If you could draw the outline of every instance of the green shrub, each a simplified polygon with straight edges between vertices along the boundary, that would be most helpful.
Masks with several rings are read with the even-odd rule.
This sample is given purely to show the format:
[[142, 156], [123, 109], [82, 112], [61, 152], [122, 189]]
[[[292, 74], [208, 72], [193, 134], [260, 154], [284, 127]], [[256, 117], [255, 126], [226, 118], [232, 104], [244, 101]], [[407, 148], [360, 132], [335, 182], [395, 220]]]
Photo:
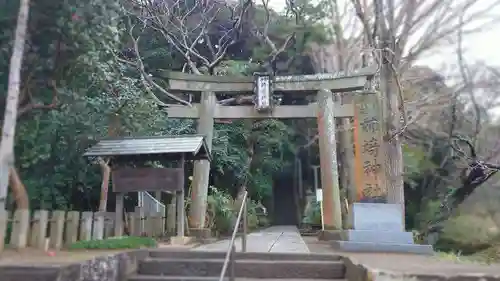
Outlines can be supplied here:
[[466, 255], [475, 253], [491, 247], [499, 235], [494, 223], [491, 219], [475, 215], [459, 215], [448, 220], [444, 225], [443, 232], [436, 244], [436, 248], [443, 251], [451, 251], [456, 252], [458, 251]]
[[[224, 234], [228, 234], [232, 232], [233, 223], [235, 222], [239, 210], [233, 210], [234, 205], [234, 201], [230, 194], [222, 190], [220, 190], [214, 187], [210, 187], [210, 193], [208, 197], [208, 213], [211, 220], [209, 226], [215, 233]], [[268, 222], [266, 215], [259, 213], [259, 210], [263, 208], [261, 203], [249, 199], [248, 210], [248, 230], [254, 230], [260, 227], [267, 226]]]
[[[212, 232], [216, 235], [224, 234], [225, 236], [233, 232], [233, 225], [236, 220], [238, 210], [234, 210], [234, 200], [230, 194], [225, 191], [212, 186], [209, 186], [209, 193], [207, 199], [207, 216], [206, 227], [211, 229]], [[269, 225], [269, 221], [267, 218], [267, 214], [262, 214], [259, 210], [263, 208], [262, 203], [251, 200], [250, 199], [248, 207], [248, 226], [249, 230], [252, 230]], [[186, 213], [188, 213], [192, 203], [191, 196], [187, 196], [186, 199]]]
[[258, 226], [259, 228], [268, 227], [270, 224], [269, 218], [267, 216], [263, 216], [259, 215], [258, 218]]
[[310, 204], [305, 213], [305, 215], [303, 219], [303, 223], [311, 225], [321, 225], [321, 206], [320, 202], [314, 200], [308, 204]]
[[125, 236], [123, 237], [109, 238], [101, 240], [95, 240], [79, 241], [72, 244], [69, 247], [70, 250], [89, 249], [128, 249], [147, 248], [156, 247], [158, 243], [154, 239], [146, 237]]
[[207, 210], [210, 221], [208, 225], [214, 232], [219, 233], [230, 233], [231, 231], [232, 223], [235, 219], [235, 215], [233, 211], [233, 207], [234, 201], [231, 196], [231, 195], [224, 191], [218, 189], [214, 187], [210, 187], [210, 192], [207, 199], [208, 206]]

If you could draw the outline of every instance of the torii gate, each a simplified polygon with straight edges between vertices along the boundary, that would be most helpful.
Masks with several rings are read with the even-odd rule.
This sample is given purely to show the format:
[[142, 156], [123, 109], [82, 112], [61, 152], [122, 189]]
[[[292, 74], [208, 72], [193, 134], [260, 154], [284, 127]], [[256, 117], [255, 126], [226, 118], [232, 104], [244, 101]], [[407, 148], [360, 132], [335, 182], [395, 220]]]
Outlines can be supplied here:
[[[335, 118], [354, 118], [354, 131], [355, 149], [354, 174], [351, 166], [344, 170], [357, 187], [352, 186], [351, 194], [358, 194], [352, 201], [357, 201], [364, 197], [385, 197], [387, 191], [383, 182], [384, 176], [380, 148], [382, 137], [380, 102], [375, 93], [366, 89], [376, 73], [375, 66], [360, 69], [352, 74], [334, 73], [292, 76], [272, 76], [262, 73], [256, 73], [253, 77], [243, 76], [207, 76], [173, 72], [168, 72], [164, 76], [168, 81], [170, 90], [180, 91], [201, 92], [201, 103], [195, 104], [191, 107], [174, 105], [167, 109], [169, 118], [187, 118], [198, 119], [198, 133], [205, 135], [210, 150], [212, 145], [214, 119], [311, 118], [318, 118], [318, 122], [324, 219], [325, 229], [342, 229], [342, 223], [337, 161], [336, 132]], [[189, 213], [192, 225], [200, 231], [204, 229], [210, 165], [208, 161], [199, 161], [194, 168], [192, 208]], [[282, 105], [272, 106], [272, 97], [273, 91], [301, 93], [317, 91], [317, 102], [306, 105]], [[253, 92], [256, 96], [255, 106], [227, 106], [217, 104], [216, 94], [239, 95]], [[334, 103], [334, 93], [352, 92], [351, 102]], [[352, 145], [347, 144], [346, 149], [347, 157], [353, 157]]]

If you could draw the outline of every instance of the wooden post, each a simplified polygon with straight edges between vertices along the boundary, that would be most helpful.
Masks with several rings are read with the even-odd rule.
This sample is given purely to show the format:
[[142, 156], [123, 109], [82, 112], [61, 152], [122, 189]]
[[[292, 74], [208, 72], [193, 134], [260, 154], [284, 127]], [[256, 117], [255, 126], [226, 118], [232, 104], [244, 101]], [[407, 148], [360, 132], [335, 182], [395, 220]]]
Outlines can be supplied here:
[[130, 212], [132, 213], [127, 213], [128, 227], [129, 235], [132, 236], [136, 236], [137, 229], [136, 218], [136, 213], [134, 212]]
[[147, 237], [154, 237], [155, 231], [155, 218], [153, 214], [150, 213], [149, 212], [145, 218], [145, 228], [144, 232], [145, 232]]
[[12, 229], [13, 229], [12, 233], [11, 242], [12, 246], [16, 249], [24, 249], [27, 245], [28, 239], [28, 235], [30, 224], [30, 211], [26, 209], [22, 209], [20, 210], [16, 210], [14, 214], [14, 220]]
[[94, 214], [93, 225], [92, 239], [97, 240], [102, 240], [104, 237], [104, 216], [105, 216], [104, 212], [97, 212]]
[[76, 211], [69, 211], [67, 215], [66, 227], [65, 236], [66, 237], [65, 242], [65, 246], [69, 246], [78, 240], [78, 229], [79, 225], [80, 213]]
[[34, 247], [36, 247], [37, 243], [37, 240], [39, 236], [40, 228], [39, 230], [40, 224], [40, 220], [39, 222], [40, 214], [40, 210], [36, 210], [38, 211], [34, 211], [32, 219], [32, 225], [29, 240], [29, 246]]
[[[177, 210], [177, 236], [182, 237], [184, 237], [185, 229], [185, 217], [184, 190], [184, 174], [181, 178], [181, 182], [178, 184], [182, 187], [181, 189], [177, 194], [177, 200], [176, 204]], [[184, 168], [184, 157], [183, 157], [180, 162], [180, 167]]]
[[295, 169], [294, 174], [293, 187], [292, 192], [293, 190], [293, 195], [294, 205], [296, 206], [295, 210], [295, 214], [297, 221], [301, 221], [303, 213], [301, 206], [302, 193], [301, 189], [303, 188], [302, 180], [302, 163], [300, 158], [297, 154], [295, 157], [294, 165]]
[[135, 223], [135, 230], [134, 235], [138, 236], [142, 236], [142, 235], [144, 231], [144, 227], [143, 214], [142, 207], [137, 206], [135, 209], [134, 215]]
[[[104, 238], [112, 237], [114, 236], [115, 222], [115, 213], [113, 212], [105, 212], [104, 215]], [[122, 218], [122, 234], [123, 232], [123, 216]]]
[[57, 210], [52, 212], [52, 214], [50, 226], [50, 247], [55, 250], [60, 250], [62, 246], [63, 240], [63, 236], [65, 220], [65, 211], [61, 211]]
[[153, 223], [152, 228], [153, 235], [154, 237], [158, 237], [161, 236], [162, 232], [161, 217], [161, 213], [159, 212], [153, 212], [151, 215]]
[[80, 240], [83, 241], [91, 240], [92, 238], [92, 229], [93, 217], [93, 213], [91, 212], [83, 212], [81, 216], [80, 233]]
[[2, 209], [0, 209], [0, 253], [4, 250], [5, 244], [4, 244], [6, 233], [8, 220], [9, 218], [9, 214], [6, 210]]
[[161, 210], [159, 210], [159, 216], [160, 216], [158, 220], [158, 227], [159, 235], [163, 235], [164, 231], [165, 233], [165, 229], [166, 217], [165, 219], [166, 211], [166, 205], [162, 200], [162, 192], [160, 191], [156, 191], [155, 193], [155, 197], [160, 203], [164, 204], [165, 208]]
[[[189, 216], [190, 220], [189, 220], [193, 228], [205, 228], [205, 218], [206, 214], [208, 190], [210, 166], [210, 162], [207, 160], [201, 160], [194, 163], [194, 174], [192, 188], [192, 201]], [[202, 92], [201, 101], [201, 107], [197, 129], [198, 134], [204, 135], [206, 140], [207, 147], [211, 152], [212, 144], [214, 119], [215, 109], [217, 100], [215, 94], [212, 92]]]
[[169, 205], [168, 203], [167, 214], [167, 231], [169, 234], [173, 234], [175, 233], [176, 225], [176, 202], [177, 198], [176, 194], [173, 194], [171, 200]]
[[321, 172], [323, 199], [323, 209], [325, 229], [330, 230], [342, 230], [342, 223], [339, 186], [336, 145], [336, 129], [333, 110], [334, 106], [333, 93], [328, 90], [320, 90], [318, 93], [318, 106], [319, 104], [318, 121], [320, 156]]
[[298, 183], [298, 194], [300, 199], [303, 199], [304, 197], [303, 177], [302, 164], [300, 157], [299, 156], [297, 163]]
[[124, 193], [120, 192], [116, 194], [116, 199], [115, 216], [115, 220], [114, 237], [118, 237], [123, 235], [123, 220], [124, 200]]
[[[38, 214], [38, 218], [36, 226], [37, 230], [37, 234], [35, 243], [33, 244], [32, 245], [41, 250], [46, 248], [45, 247], [47, 239], [47, 229], [49, 225], [49, 212], [45, 210], [40, 210]], [[33, 230], [35, 230], [35, 225], [33, 225]]]
[[177, 210], [176, 209], [177, 215], [176, 221], [177, 225], [177, 236], [181, 236], [180, 237], [184, 236], [184, 209], [183, 211], [184, 205], [184, 192], [180, 191], [176, 193], [177, 200], [176, 204]]

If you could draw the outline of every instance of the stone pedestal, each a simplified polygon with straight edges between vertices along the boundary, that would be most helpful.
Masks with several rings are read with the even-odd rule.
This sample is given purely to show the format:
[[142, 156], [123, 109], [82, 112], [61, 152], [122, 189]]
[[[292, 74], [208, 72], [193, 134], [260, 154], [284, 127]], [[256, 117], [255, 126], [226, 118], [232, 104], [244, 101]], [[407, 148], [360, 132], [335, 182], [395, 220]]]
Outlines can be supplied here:
[[196, 238], [184, 236], [174, 236], [172, 237], [171, 238], [171, 245], [176, 246], [182, 246], [190, 244], [194, 242]]
[[335, 249], [348, 252], [388, 252], [403, 253], [426, 254], [433, 254], [433, 250], [431, 245], [426, 245], [414, 244], [413, 233], [404, 231], [404, 227], [402, 224], [402, 212], [399, 204], [373, 203], [353, 203], [353, 223], [354, 229], [350, 230], [336, 231], [331, 232], [325, 231], [320, 235], [320, 239], [327, 240], [332, 240], [332, 244]]
[[190, 228], [189, 231], [190, 235], [198, 239], [205, 240], [203, 239], [208, 239], [212, 238], [211, 231], [211, 229], [207, 228]]

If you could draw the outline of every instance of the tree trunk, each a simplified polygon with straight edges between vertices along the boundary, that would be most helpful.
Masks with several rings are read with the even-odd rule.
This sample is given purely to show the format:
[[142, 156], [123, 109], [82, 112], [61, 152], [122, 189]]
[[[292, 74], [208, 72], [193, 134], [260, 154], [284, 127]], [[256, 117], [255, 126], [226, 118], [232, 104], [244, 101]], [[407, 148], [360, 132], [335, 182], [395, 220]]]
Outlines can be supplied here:
[[[109, 187], [109, 183], [111, 175], [111, 167], [108, 165], [110, 160], [106, 161], [104, 159], [100, 159], [99, 164], [101, 168], [102, 175], [101, 190], [99, 208], [99, 212], [107, 212], [107, 203]], [[119, 135], [120, 125], [120, 117], [119, 113], [111, 113], [109, 126], [108, 131], [108, 137], [115, 137]]]
[[[99, 164], [101, 168], [102, 175], [101, 188], [99, 207], [98, 212], [107, 212], [107, 205], [109, 189], [109, 185], [111, 174], [111, 168], [109, 165], [109, 160], [99, 159]], [[114, 137], [119, 135], [120, 125], [120, 119], [119, 112], [122, 107], [120, 107], [117, 112], [112, 113], [109, 120], [108, 133], [108, 137]], [[96, 223], [95, 227], [99, 230], [96, 233], [96, 239], [103, 239], [104, 233], [104, 217], [100, 216]]]
[[19, 175], [17, 171], [14, 167], [10, 167], [10, 185], [12, 193], [13, 194], [17, 210], [18, 209], [29, 209], [29, 198], [25, 187], [21, 180]]
[[[21, 80], [21, 74], [27, 28], [29, 12], [30, 0], [20, 0], [20, 5], [15, 33], [12, 55], [10, 60], [7, 98], [3, 126], [2, 137], [0, 145], [0, 211], [5, 210], [5, 200], [7, 195], [7, 191], [9, 179], [9, 172], [11, 168], [14, 171], [14, 141], [20, 88]], [[26, 192], [23, 185], [24, 195]]]
[[[388, 186], [388, 203], [393, 203], [400, 204], [402, 213], [402, 224], [405, 225], [405, 206], [404, 193], [403, 170], [403, 160], [401, 144], [401, 140], [399, 136], [400, 128], [400, 119], [401, 115], [398, 97], [398, 91], [395, 87], [395, 71], [397, 63], [396, 59], [393, 53], [396, 47], [395, 40], [393, 36], [392, 24], [394, 20], [392, 12], [389, 8], [388, 15], [384, 15], [384, 1], [380, 0], [374, 1], [376, 23], [378, 30], [380, 41], [379, 49], [383, 50], [380, 73], [380, 88], [383, 98], [382, 107], [383, 115], [385, 166], [386, 175]], [[390, 0], [388, 6], [392, 6]], [[389, 26], [386, 25], [388, 20]]]
[[106, 212], [107, 208], [107, 202], [109, 186], [110, 177], [111, 173], [111, 169], [107, 162], [100, 158], [99, 163], [99, 164], [101, 168], [102, 175], [101, 190], [99, 208], [99, 212]]
[[[106, 161], [99, 157], [99, 164], [101, 168], [102, 174], [101, 190], [99, 206], [98, 212], [106, 212], [107, 208], [107, 203], [109, 184], [111, 169], [108, 164], [108, 161]], [[95, 235], [94, 239], [100, 240], [104, 238], [104, 229], [105, 227], [104, 216], [102, 213], [97, 219], [94, 224], [94, 231]]]

